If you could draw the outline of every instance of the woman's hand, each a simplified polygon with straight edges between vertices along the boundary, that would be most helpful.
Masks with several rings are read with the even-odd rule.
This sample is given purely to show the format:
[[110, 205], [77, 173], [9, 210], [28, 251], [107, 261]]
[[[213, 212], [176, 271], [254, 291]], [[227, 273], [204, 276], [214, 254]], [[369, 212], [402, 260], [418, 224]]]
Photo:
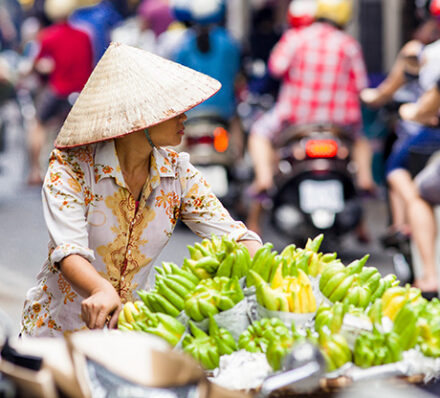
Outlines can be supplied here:
[[81, 306], [81, 315], [83, 320], [90, 329], [104, 328], [109, 316], [108, 328], [115, 328], [117, 324], [118, 316], [122, 308], [120, 297], [110, 282], [100, 275], [89, 261], [79, 255], [73, 254], [63, 259], [60, 263], [60, 270], [64, 276], [74, 288], [84, 299]]
[[120, 298], [113, 286], [106, 280], [102, 278], [102, 284], [90, 292], [90, 296], [88, 298], [84, 299], [81, 305], [81, 315], [88, 328], [93, 329], [100, 329], [104, 327], [109, 316], [111, 317], [108, 323], [108, 327], [111, 329], [116, 327], [119, 313], [122, 308], [122, 306]]

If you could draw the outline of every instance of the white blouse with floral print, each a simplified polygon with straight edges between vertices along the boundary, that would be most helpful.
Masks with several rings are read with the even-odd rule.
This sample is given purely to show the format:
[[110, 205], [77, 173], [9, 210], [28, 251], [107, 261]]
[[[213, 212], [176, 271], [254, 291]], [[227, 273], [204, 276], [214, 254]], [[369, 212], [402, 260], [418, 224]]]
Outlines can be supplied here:
[[55, 336], [87, 328], [81, 318], [81, 297], [64, 278], [57, 265], [65, 257], [72, 254], [78, 254], [89, 260], [101, 275], [112, 283], [124, 302], [136, 299], [134, 295], [137, 289], [144, 288], [155, 260], [170, 238], [179, 217], [184, 222], [200, 237], [209, 237], [213, 234], [227, 234], [238, 240], [247, 239], [261, 241], [256, 234], [246, 229], [243, 223], [234, 221], [212, 192], [200, 173], [190, 163], [188, 154], [161, 148], [153, 150], [150, 165], [150, 174], [143, 188], [137, 212], [135, 200], [127, 188], [122, 175], [113, 140], [67, 150], [53, 150], [42, 191], [44, 214], [50, 237], [48, 257], [39, 273], [37, 286], [28, 291], [22, 318], [22, 334], [33, 336]]

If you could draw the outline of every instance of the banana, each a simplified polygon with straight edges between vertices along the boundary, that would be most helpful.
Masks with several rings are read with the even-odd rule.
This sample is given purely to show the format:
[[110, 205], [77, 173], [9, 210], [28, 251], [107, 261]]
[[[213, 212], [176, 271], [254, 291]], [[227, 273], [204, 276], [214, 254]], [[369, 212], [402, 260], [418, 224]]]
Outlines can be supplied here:
[[360, 288], [359, 307], [364, 308], [366, 308], [370, 302], [371, 300], [371, 292], [369, 288], [367, 287], [362, 286]]
[[135, 322], [135, 318], [137, 314], [138, 315], [139, 312], [138, 311], [135, 307], [133, 303], [134, 302], [126, 302], [123, 307], [124, 316], [126, 321], [131, 324]]
[[180, 275], [176, 274], [169, 274], [166, 278], [180, 284], [181, 285], [190, 292], [195, 289], [196, 285], [190, 280]]
[[381, 279], [381, 275], [377, 272], [377, 273], [373, 275], [369, 278], [365, 284], [365, 288], [366, 286], [370, 291], [371, 292], [376, 290], [379, 285]]
[[163, 277], [163, 281], [167, 287], [177, 294], [182, 298], [185, 299], [186, 296], [190, 294], [190, 290], [186, 289], [184, 286], [168, 277]]
[[320, 285], [320, 289], [321, 291], [325, 297], [329, 297], [336, 289], [340, 284], [342, 281], [346, 279], [346, 275], [345, 271], [339, 271], [339, 272], [333, 275], [323, 287], [322, 289]]
[[324, 288], [333, 277], [334, 275], [343, 271], [345, 271], [345, 267], [342, 263], [338, 263], [334, 265], [328, 265], [324, 270], [321, 276], [319, 286], [319, 287], [322, 292]]
[[376, 267], [364, 267], [360, 274], [359, 275], [359, 280], [361, 284], [363, 284], [367, 282], [372, 276], [379, 273]]
[[216, 306], [208, 301], [206, 300], [198, 300], [199, 308], [202, 315], [204, 315], [204, 318], [206, 318], [210, 315], [212, 315], [212, 316], [218, 313], [219, 312]]
[[233, 253], [228, 254], [227, 256], [222, 262], [219, 267], [217, 271], [216, 276], [219, 276], [230, 277], [232, 273], [232, 267], [234, 266], [235, 258], [235, 253], [231, 252]]
[[343, 280], [332, 293], [329, 297], [330, 301], [334, 302], [342, 300], [345, 296], [352, 285], [355, 277], [354, 275], [350, 275]]
[[407, 300], [405, 296], [403, 295], [396, 295], [391, 299], [387, 301], [387, 305], [383, 300], [383, 314], [393, 321], [394, 321], [396, 316], [398, 312], [403, 306]]
[[360, 301], [360, 291], [361, 287], [359, 286], [355, 286], [351, 288], [345, 298], [344, 297], [344, 302], [351, 305], [358, 306]]
[[158, 312], [162, 312], [172, 316], [176, 317], [180, 314], [180, 310], [177, 308], [165, 298], [160, 294], [156, 293], [151, 293], [151, 298], [156, 301], [157, 305], [161, 307], [163, 310]]
[[184, 299], [167, 286], [164, 282], [159, 280], [156, 284], [157, 286], [158, 293], [164, 297], [179, 310], [183, 310], [184, 306]]

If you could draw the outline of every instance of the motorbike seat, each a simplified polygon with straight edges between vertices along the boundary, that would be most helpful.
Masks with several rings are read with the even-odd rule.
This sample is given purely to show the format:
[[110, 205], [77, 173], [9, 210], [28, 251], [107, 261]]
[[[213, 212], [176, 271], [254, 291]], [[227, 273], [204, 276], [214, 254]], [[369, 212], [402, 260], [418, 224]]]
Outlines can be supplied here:
[[331, 123], [321, 123], [317, 124], [290, 125], [279, 135], [279, 139], [274, 143], [278, 147], [284, 147], [292, 141], [298, 141], [304, 138], [307, 138], [322, 134], [334, 137], [349, 142], [353, 141], [351, 132], [349, 128]]

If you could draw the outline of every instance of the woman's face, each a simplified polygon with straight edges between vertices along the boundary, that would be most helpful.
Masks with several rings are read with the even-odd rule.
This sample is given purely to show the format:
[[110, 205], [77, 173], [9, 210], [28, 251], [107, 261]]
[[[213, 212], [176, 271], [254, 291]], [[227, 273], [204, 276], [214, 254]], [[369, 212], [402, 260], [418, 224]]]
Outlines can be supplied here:
[[183, 113], [173, 118], [148, 128], [148, 132], [153, 142], [157, 146], [176, 146], [180, 144], [184, 133], [184, 122], [187, 118], [186, 114]]

